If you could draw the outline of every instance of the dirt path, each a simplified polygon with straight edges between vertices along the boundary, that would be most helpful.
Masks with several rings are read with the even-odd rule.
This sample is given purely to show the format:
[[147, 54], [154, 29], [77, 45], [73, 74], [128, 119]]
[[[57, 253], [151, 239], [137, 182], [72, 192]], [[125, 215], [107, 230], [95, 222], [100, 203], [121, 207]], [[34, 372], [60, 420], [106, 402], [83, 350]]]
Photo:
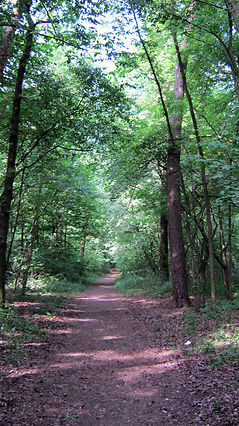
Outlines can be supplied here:
[[[86, 292], [73, 298], [60, 312], [58, 316], [47, 319], [49, 333], [43, 344], [36, 345], [31, 348], [30, 362], [18, 368], [5, 372], [2, 382], [4, 395], [8, 395], [8, 399], [0, 414], [0, 425], [109, 425], [184, 425], [237, 425], [237, 421], [230, 421], [227, 413], [218, 412], [212, 403], [214, 373], [210, 372], [204, 365], [197, 365], [185, 358], [180, 348], [174, 350], [167, 345], [167, 335], [172, 336], [179, 312], [170, 310], [162, 300], [160, 313], [158, 300], [136, 297], [122, 297], [112, 286], [115, 275], [109, 274], [89, 287]], [[219, 387], [217, 379], [216, 390], [223, 393], [223, 382]], [[206, 386], [209, 380], [211, 387]], [[164, 333], [159, 332], [163, 327]]]

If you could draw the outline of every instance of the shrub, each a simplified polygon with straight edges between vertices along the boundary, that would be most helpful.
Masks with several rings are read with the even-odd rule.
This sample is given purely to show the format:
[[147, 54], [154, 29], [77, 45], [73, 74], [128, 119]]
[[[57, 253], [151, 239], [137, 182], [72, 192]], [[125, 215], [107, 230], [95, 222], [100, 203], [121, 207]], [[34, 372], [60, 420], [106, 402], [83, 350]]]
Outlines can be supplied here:
[[116, 281], [115, 287], [121, 292], [127, 294], [143, 294], [155, 297], [162, 295], [167, 295], [171, 294], [171, 281], [163, 281], [162, 277], [158, 276], [155, 276], [151, 274], [147, 274], [143, 276], [136, 275], [126, 276], [119, 277]]

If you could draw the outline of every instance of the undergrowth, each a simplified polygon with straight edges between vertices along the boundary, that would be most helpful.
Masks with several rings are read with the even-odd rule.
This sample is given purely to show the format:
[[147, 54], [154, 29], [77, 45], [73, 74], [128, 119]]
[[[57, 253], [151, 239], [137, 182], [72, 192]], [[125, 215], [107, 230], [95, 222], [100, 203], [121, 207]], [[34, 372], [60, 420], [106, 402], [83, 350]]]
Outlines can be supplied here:
[[[57, 275], [57, 276], [45, 274], [32, 276], [28, 278], [27, 287], [27, 293], [39, 293], [43, 294], [48, 293], [56, 293], [60, 294], [69, 293], [82, 293], [86, 288], [88, 283], [93, 282], [97, 278], [96, 274], [87, 273], [76, 281], [68, 279], [62, 275]], [[13, 292], [14, 283], [9, 281], [8, 288], [9, 292]], [[21, 283], [20, 281], [16, 289], [16, 293], [21, 293]]]
[[45, 275], [46, 276], [35, 278], [31, 278], [28, 282], [28, 292], [39, 292], [43, 294], [46, 293], [56, 293], [61, 294], [72, 293], [82, 293], [86, 288], [86, 282], [84, 279], [76, 281], [70, 281], [65, 278], [66, 277]]
[[157, 297], [161, 295], [171, 295], [171, 282], [167, 281], [163, 281], [162, 277], [151, 275], [140, 276], [138, 275], [123, 276], [116, 279], [115, 287], [122, 293], [127, 294], [141, 294], [148, 295], [152, 297]]
[[66, 297], [71, 294], [79, 294], [86, 290], [87, 283], [92, 282], [96, 279], [96, 275], [90, 274], [83, 277], [81, 281], [70, 281], [62, 276], [54, 276], [46, 275], [35, 277], [30, 277], [28, 281], [27, 294], [21, 295], [21, 288], [17, 288], [15, 294], [12, 293], [10, 284], [7, 295], [8, 302], [5, 308], [0, 310], [0, 344], [5, 352], [5, 360], [10, 363], [22, 358], [25, 354], [24, 345], [38, 341], [46, 334], [46, 330], [42, 329], [40, 325], [39, 320], [45, 316], [49, 318], [53, 317], [59, 307], [63, 304]]
[[238, 318], [239, 300], [237, 299], [233, 301], [218, 301], [213, 311], [210, 303], [207, 303], [205, 307], [201, 308], [198, 313], [188, 312], [183, 313], [184, 326], [182, 333], [187, 336], [191, 344], [190, 348], [184, 352], [187, 355], [197, 353], [205, 355], [211, 367], [222, 365], [228, 362], [234, 365], [238, 365], [239, 355], [239, 327]]
[[32, 343], [37, 341], [46, 334], [46, 331], [40, 328], [38, 324], [34, 321], [31, 320], [29, 315], [23, 316], [19, 315], [15, 307], [10, 305], [5, 307], [4, 309], [0, 308], [0, 332], [1, 346], [7, 350], [7, 362], [9, 363], [13, 362], [18, 359], [21, 359], [24, 355], [24, 344], [30, 342]]

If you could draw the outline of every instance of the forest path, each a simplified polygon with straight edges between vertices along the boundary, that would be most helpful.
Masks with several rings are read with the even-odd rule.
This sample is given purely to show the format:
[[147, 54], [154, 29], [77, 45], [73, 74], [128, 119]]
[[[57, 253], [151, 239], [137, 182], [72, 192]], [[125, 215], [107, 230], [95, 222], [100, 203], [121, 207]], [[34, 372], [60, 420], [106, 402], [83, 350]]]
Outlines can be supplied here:
[[[190, 363], [183, 355], [181, 350], [174, 350], [166, 346], [167, 334], [175, 332], [175, 322], [179, 312], [168, 307], [169, 299], [159, 300], [141, 297], [124, 297], [112, 286], [116, 273], [106, 275], [89, 287], [87, 291], [70, 299], [55, 318], [46, 318], [49, 333], [43, 343], [32, 347], [31, 361], [6, 373], [3, 383], [5, 388], [4, 393], [10, 395], [9, 407], [5, 407], [0, 418], [0, 425], [81, 425], [85, 426], [102, 425], [108, 426], [115, 425], [170, 425], [177, 424], [185, 426], [205, 424], [200, 404], [202, 396], [190, 374]], [[223, 424], [215, 416], [215, 420], [206, 424]], [[203, 365], [201, 373], [197, 370], [198, 376], [207, 374]], [[156, 332], [156, 326], [162, 330]], [[203, 410], [205, 417], [205, 406]]]

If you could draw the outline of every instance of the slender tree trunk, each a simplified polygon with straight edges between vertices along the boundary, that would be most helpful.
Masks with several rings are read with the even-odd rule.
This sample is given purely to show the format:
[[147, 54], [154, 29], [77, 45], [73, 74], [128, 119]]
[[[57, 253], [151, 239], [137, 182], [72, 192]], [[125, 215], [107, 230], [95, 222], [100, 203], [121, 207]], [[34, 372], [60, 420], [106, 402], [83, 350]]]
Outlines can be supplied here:
[[[232, 299], [232, 284], [231, 279], [230, 262], [228, 261], [227, 254], [227, 249], [229, 248], [229, 244], [227, 245], [225, 241], [225, 237], [223, 227], [223, 225], [220, 205], [218, 208], [218, 214], [220, 230], [222, 249], [222, 254], [221, 252], [222, 257], [223, 275], [224, 279], [224, 283], [226, 291], [226, 295], [228, 299]], [[231, 230], [229, 228], [229, 233], [228, 244], [231, 239], [231, 235], [230, 234]]]
[[22, 284], [22, 294], [25, 294], [27, 283], [29, 273], [31, 265], [31, 260], [32, 258], [35, 235], [37, 228], [39, 220], [40, 200], [40, 196], [42, 192], [43, 178], [43, 174], [44, 168], [42, 163], [40, 178], [39, 188], [38, 195], [39, 195], [38, 200], [36, 205], [35, 214], [33, 225], [31, 231], [31, 238], [30, 243], [28, 247], [28, 252], [26, 264], [26, 269], [25, 267], [24, 274]]
[[0, 299], [4, 306], [6, 296], [5, 292], [6, 274], [6, 270], [7, 264], [6, 260], [7, 246], [7, 240], [9, 224], [9, 218], [13, 193], [13, 186], [15, 175], [15, 167], [17, 150], [21, 103], [22, 88], [27, 64], [29, 59], [33, 43], [33, 34], [34, 26], [27, 31], [25, 48], [20, 61], [17, 74], [17, 79], [15, 89], [10, 127], [9, 143], [7, 167], [2, 195], [0, 197]]
[[25, 240], [24, 248], [23, 246], [22, 249], [22, 255], [21, 262], [20, 262], [18, 270], [15, 277], [14, 290], [14, 294], [16, 291], [17, 287], [19, 278], [21, 274], [22, 267], [24, 263], [25, 257], [27, 253], [27, 240]]
[[83, 235], [81, 241], [80, 255], [80, 259], [83, 264], [85, 252], [86, 240], [86, 235]]
[[233, 263], [232, 258], [232, 243], [231, 245], [232, 237], [232, 215], [231, 202], [229, 202], [228, 213], [228, 247], [229, 255], [228, 253], [229, 261], [229, 280], [231, 284], [231, 295], [232, 293], [232, 267]]
[[18, 223], [18, 219], [19, 217], [21, 204], [22, 198], [22, 193], [24, 181], [24, 177], [25, 169], [23, 169], [22, 173], [20, 189], [19, 188], [19, 193], [17, 211], [15, 221], [11, 237], [11, 239], [8, 250], [7, 261], [7, 268], [10, 259], [12, 248], [14, 240], [17, 227]]
[[206, 300], [206, 271], [208, 260], [208, 255], [203, 258], [201, 258], [200, 262], [199, 271], [200, 278], [202, 289], [202, 304], [204, 307]]
[[186, 190], [182, 173], [181, 174], [181, 184], [185, 202], [185, 204], [184, 202], [186, 214], [185, 221], [185, 226], [189, 242], [191, 257], [191, 262], [192, 278], [194, 290], [195, 300], [195, 308], [197, 312], [200, 306], [200, 288], [199, 281], [197, 278], [195, 259], [195, 254], [194, 254], [196, 246], [194, 236], [192, 230], [191, 224], [189, 218], [195, 217], [194, 216], [194, 211], [193, 213], [194, 208], [193, 201], [190, 200]]
[[25, 230], [23, 220], [21, 223], [21, 240], [20, 245], [21, 249], [21, 253], [23, 253], [24, 249], [24, 234]]

